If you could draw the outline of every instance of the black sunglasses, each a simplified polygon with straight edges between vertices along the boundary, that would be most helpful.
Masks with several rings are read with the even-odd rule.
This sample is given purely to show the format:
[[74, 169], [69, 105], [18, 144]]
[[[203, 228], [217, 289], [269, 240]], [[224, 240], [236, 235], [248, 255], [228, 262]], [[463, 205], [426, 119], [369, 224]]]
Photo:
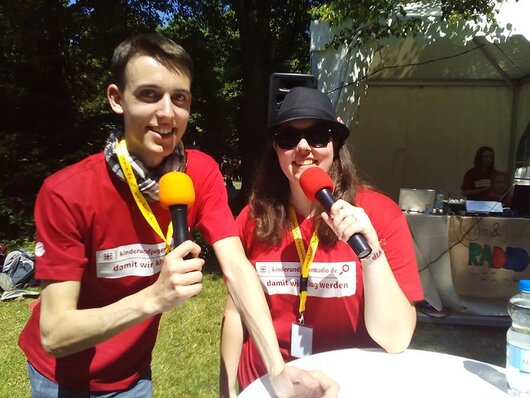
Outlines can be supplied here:
[[275, 143], [282, 149], [291, 149], [297, 146], [297, 145], [303, 137], [312, 148], [322, 148], [327, 146], [327, 145], [333, 137], [333, 131], [329, 125], [317, 125], [308, 128], [299, 130], [294, 128], [286, 128], [279, 131], [275, 132], [273, 138]]

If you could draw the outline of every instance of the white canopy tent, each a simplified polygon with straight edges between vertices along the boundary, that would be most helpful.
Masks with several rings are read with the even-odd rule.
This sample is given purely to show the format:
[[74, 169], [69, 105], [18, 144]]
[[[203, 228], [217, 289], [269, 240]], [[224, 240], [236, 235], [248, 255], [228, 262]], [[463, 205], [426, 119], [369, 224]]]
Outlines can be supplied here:
[[530, 0], [509, 1], [501, 5], [497, 19], [500, 26], [494, 27], [486, 23], [442, 24], [435, 19], [440, 10], [419, 3], [408, 12], [422, 17], [429, 25], [428, 34], [415, 37], [385, 39], [362, 49], [342, 46], [337, 49], [327, 46], [335, 31], [326, 23], [315, 21], [311, 23], [311, 47], [312, 73], [316, 76], [319, 89], [330, 94], [338, 113], [349, 126], [351, 131], [349, 141], [353, 148], [354, 159], [362, 174], [397, 201], [400, 187], [442, 189], [447, 196], [460, 197], [460, 186], [463, 175], [472, 165], [476, 149], [484, 145], [494, 147], [497, 169], [513, 173], [517, 145], [530, 120]]

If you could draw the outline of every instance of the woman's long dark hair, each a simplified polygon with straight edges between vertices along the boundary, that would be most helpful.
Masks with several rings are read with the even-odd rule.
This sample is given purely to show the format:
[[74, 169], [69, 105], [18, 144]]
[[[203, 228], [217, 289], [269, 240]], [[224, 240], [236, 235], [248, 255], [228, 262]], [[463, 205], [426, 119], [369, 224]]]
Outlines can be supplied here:
[[[275, 149], [270, 145], [255, 174], [249, 199], [250, 209], [250, 215], [255, 221], [254, 235], [257, 240], [271, 244], [275, 246], [281, 243], [282, 236], [289, 227], [290, 189], [289, 183], [279, 164]], [[334, 158], [329, 174], [334, 184], [334, 198], [341, 199], [354, 204], [356, 188], [362, 184], [357, 175], [348, 147], [345, 143], [339, 151], [339, 155]], [[317, 210], [318, 236], [322, 244], [330, 244], [337, 241], [337, 236], [320, 218], [320, 214], [323, 210], [320, 204]]]

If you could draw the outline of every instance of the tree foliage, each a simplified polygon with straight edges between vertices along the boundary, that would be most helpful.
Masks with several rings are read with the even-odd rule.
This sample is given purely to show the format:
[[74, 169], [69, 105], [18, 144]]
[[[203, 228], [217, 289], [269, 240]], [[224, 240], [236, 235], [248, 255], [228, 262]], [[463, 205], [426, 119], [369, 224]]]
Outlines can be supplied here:
[[[408, 5], [414, 5], [420, 10], [422, 6], [440, 6], [440, 20], [477, 20], [484, 17], [494, 21], [497, 6], [506, 0], [436, 0], [432, 1], [394, 0], [360, 0], [356, 1], [340, 0], [331, 0], [320, 6], [314, 7], [311, 11], [313, 18], [324, 21], [341, 28], [330, 43], [336, 47], [344, 43], [362, 45], [370, 40], [391, 37], [403, 37], [409, 35], [415, 35], [423, 31], [426, 27], [423, 19], [416, 16], [408, 15], [406, 9]], [[343, 24], [348, 21], [347, 25]]]

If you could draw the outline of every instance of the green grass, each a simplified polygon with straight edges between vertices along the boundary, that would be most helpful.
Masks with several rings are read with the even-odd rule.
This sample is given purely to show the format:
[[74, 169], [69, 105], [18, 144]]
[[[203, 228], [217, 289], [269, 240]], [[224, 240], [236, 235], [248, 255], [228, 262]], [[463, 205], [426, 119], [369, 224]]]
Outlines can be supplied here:
[[10, 397], [14, 396], [23, 397], [30, 397], [29, 383], [27, 378], [25, 357], [18, 346], [18, 336], [30, 314], [30, 310], [27, 305], [35, 299], [23, 299], [10, 301], [0, 302], [0, 332], [2, 337], [0, 339], [0, 397]]
[[[220, 328], [227, 290], [220, 276], [214, 273], [205, 273], [203, 281], [203, 289], [201, 293], [178, 308], [166, 314], [162, 317], [158, 339], [153, 354], [152, 368], [153, 374], [154, 393], [156, 397], [218, 397], [219, 352]], [[25, 365], [25, 358], [17, 344], [18, 336], [30, 314], [28, 306], [34, 299], [27, 299], [0, 302], [0, 387], [0, 397], [30, 397], [30, 390]]]

